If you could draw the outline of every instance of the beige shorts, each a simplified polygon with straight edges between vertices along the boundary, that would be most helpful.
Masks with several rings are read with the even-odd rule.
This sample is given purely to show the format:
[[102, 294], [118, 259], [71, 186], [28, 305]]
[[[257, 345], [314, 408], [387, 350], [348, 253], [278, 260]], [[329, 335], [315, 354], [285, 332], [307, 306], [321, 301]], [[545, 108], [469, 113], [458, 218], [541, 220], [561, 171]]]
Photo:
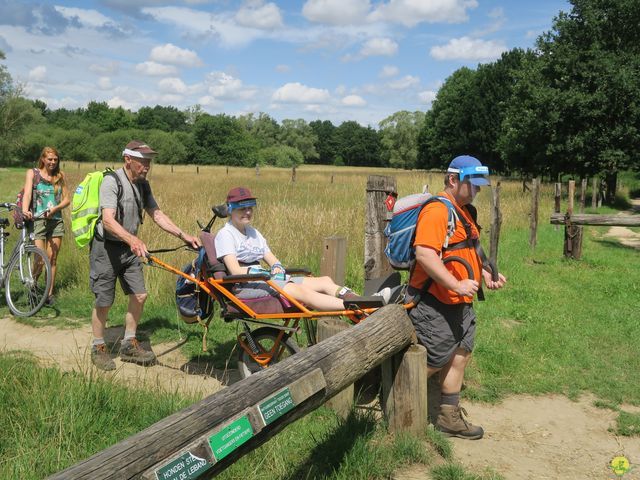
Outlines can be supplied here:
[[52, 218], [50, 219], [40, 219], [34, 220], [33, 231], [35, 240], [44, 240], [57, 237], [64, 237], [64, 223], [62, 218]]

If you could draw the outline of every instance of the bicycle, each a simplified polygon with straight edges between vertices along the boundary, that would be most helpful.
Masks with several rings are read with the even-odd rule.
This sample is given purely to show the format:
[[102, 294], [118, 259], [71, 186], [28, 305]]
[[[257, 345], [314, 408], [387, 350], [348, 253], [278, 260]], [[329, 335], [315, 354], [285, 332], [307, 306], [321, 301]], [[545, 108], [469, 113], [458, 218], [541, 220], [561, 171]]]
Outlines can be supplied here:
[[[40, 310], [46, 301], [51, 285], [51, 266], [47, 254], [33, 244], [33, 233], [28, 233], [26, 225], [21, 228], [16, 225], [21, 231], [21, 235], [5, 264], [5, 244], [10, 233], [5, 231], [10, 225], [9, 219], [0, 217], [0, 285], [4, 285], [5, 295], [8, 307], [13, 314], [20, 317], [32, 316]], [[18, 207], [15, 203], [0, 203], [0, 209], [4, 209], [10, 212]]]

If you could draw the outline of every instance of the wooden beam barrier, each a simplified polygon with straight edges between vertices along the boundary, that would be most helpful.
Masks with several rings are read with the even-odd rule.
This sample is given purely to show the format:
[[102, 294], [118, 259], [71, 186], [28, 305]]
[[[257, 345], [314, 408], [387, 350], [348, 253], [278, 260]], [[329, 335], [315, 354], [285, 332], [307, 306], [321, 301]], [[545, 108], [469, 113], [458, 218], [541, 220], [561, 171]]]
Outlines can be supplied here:
[[581, 226], [621, 226], [636, 227], [640, 226], [640, 215], [609, 215], [587, 214], [575, 214], [568, 217], [565, 214], [555, 213], [550, 216], [550, 223], [554, 225], [565, 225], [568, 219], [570, 224]]
[[[162, 480], [174, 480], [182, 477], [174, 475], [194, 467], [194, 476], [182, 478], [211, 478], [245, 454], [258, 447], [290, 424], [318, 407], [373, 368], [409, 345], [415, 334], [414, 328], [404, 308], [400, 305], [388, 305], [378, 310], [365, 321], [222, 390], [183, 410], [168, 417], [115, 445], [50, 477], [53, 480], [69, 479], [84, 480], [99, 478], [104, 480], [140, 478], [143, 474], [150, 478], [154, 475]], [[281, 407], [267, 419], [265, 412], [272, 403]], [[157, 471], [166, 472], [158, 477]], [[324, 382], [318, 376], [321, 371]], [[272, 416], [278, 417], [268, 423]]]

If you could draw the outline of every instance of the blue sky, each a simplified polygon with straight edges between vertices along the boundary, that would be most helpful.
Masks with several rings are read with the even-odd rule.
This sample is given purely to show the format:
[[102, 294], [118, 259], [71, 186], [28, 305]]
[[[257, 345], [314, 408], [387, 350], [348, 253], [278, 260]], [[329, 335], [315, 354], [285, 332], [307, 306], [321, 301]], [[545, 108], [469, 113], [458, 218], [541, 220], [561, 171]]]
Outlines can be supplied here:
[[199, 103], [206, 112], [236, 115], [264, 111], [276, 119], [330, 120], [336, 125], [350, 119], [373, 127], [397, 110], [427, 110], [442, 82], [456, 69], [496, 60], [504, 50], [532, 47], [538, 35], [548, 30], [559, 10], [570, 11], [569, 2], [561, 0], [308, 0], [304, 1], [232, 0], [101, 0], [36, 2], [0, 0], [0, 46], [12, 77], [23, 85], [25, 96], [43, 100], [52, 108], [79, 108], [94, 99], [135, 111], [143, 106], [170, 105], [183, 109]]

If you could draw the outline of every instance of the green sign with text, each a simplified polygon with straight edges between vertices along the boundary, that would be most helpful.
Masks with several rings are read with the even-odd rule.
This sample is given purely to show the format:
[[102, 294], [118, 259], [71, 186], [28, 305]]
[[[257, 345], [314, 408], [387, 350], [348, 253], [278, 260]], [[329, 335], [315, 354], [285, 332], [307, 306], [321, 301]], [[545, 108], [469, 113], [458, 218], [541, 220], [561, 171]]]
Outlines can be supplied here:
[[246, 442], [253, 436], [254, 432], [247, 416], [244, 416], [231, 423], [220, 431], [209, 438], [209, 443], [216, 460], [219, 461]]
[[190, 452], [186, 452], [176, 459], [167, 464], [162, 467], [155, 470], [155, 474], [158, 480], [190, 480], [198, 478], [201, 474], [212, 466], [206, 459], [195, 456]]
[[259, 405], [259, 409], [267, 426], [294, 408], [295, 404], [291, 396], [290, 389], [286, 388], [269, 398]]

